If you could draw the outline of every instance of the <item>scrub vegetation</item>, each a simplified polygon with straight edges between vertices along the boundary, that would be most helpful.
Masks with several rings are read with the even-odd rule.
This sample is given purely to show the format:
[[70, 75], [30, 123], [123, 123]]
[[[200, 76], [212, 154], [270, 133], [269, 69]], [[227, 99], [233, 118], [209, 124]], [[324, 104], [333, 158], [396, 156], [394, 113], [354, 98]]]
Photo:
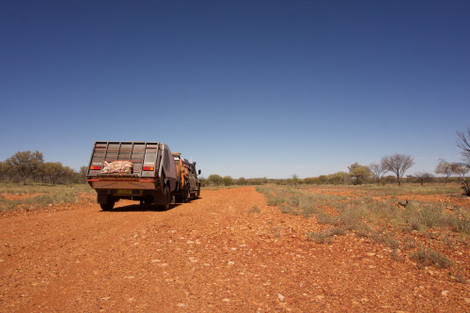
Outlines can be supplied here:
[[21, 184], [7, 183], [2, 183], [0, 186], [0, 211], [5, 211], [17, 209], [22, 209], [31, 210], [42, 207], [59, 204], [72, 203], [76, 203], [86, 195], [89, 196], [84, 198], [88, 201], [95, 200], [92, 197], [95, 193], [89, 186], [84, 184], [74, 185], [59, 185], [33, 184], [25, 186]]
[[[445, 253], [470, 245], [470, 212], [468, 208], [468, 198], [461, 195], [458, 185], [435, 186], [405, 185], [400, 187], [371, 185], [365, 186], [279, 186], [271, 185], [257, 187], [257, 191], [266, 195], [268, 205], [278, 207], [283, 213], [298, 215], [308, 218], [315, 218], [318, 223], [323, 226], [323, 230], [305, 233], [306, 239], [321, 244], [332, 244], [336, 237], [349, 234], [374, 241], [388, 248], [398, 261], [403, 257], [403, 253], [420, 266], [432, 265], [441, 268], [454, 266], [453, 261]], [[402, 257], [398, 257], [400, 251]]]

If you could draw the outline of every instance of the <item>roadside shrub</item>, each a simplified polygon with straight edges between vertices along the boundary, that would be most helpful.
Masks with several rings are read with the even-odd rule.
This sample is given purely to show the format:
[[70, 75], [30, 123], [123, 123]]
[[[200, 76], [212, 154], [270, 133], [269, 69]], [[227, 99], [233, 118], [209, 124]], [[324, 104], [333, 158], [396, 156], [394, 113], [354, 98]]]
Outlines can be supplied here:
[[457, 246], [457, 241], [450, 236], [449, 235], [447, 232], [443, 237], [440, 238], [440, 241], [445, 245], [450, 246], [448, 247], [453, 247]]
[[290, 214], [297, 215], [297, 213], [295, 209], [295, 208], [288, 206], [287, 206], [284, 205], [280, 207], [281, 212], [285, 214]]
[[346, 230], [342, 228], [337, 227], [333, 227], [325, 230], [321, 232], [311, 232], [306, 234], [308, 240], [312, 240], [320, 244], [326, 243], [329, 244], [332, 242], [332, 237], [337, 236], [343, 236], [346, 234]]
[[356, 214], [359, 212], [355, 212], [352, 210], [346, 210], [342, 212], [341, 212], [339, 216], [339, 219], [344, 226], [348, 229], [351, 230], [356, 228], [361, 222], [360, 218], [360, 214]]
[[42, 207], [51, 204], [76, 203], [82, 195], [96, 194], [88, 185], [73, 185], [69, 186], [59, 185], [34, 185], [20, 186], [16, 184], [2, 184], [2, 193], [7, 194], [15, 194], [22, 195], [21, 199], [8, 200], [0, 196], [0, 210], [10, 210], [23, 207]]
[[454, 263], [444, 255], [437, 252], [429, 248], [427, 249], [421, 249], [417, 251], [410, 254], [410, 258], [415, 261], [421, 266], [428, 266], [432, 265], [441, 268], [447, 268], [453, 265]]
[[373, 231], [369, 226], [363, 223], [362, 223], [355, 228], [355, 232], [354, 232], [356, 236], [360, 237], [364, 237], [366, 238], [370, 237], [370, 236]]
[[415, 239], [407, 237], [404, 239], [403, 248], [403, 249], [408, 250], [413, 249], [417, 247], [417, 243]]
[[395, 249], [399, 248], [400, 244], [397, 240], [394, 239], [394, 237], [389, 235], [385, 233], [372, 231], [370, 234], [370, 237], [376, 241], [380, 243], [382, 243], [394, 249]]
[[326, 224], [335, 225], [339, 224], [339, 220], [337, 218], [327, 214], [324, 214], [323, 212], [319, 212], [315, 215], [317, 215], [317, 220], [319, 224]]

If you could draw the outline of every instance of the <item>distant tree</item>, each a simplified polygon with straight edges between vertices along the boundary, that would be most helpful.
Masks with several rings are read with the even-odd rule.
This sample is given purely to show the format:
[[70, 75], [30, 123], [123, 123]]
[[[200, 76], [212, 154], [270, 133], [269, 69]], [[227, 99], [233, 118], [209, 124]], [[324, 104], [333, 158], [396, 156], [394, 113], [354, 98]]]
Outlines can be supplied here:
[[445, 184], [446, 184], [448, 180], [449, 177], [453, 174], [452, 167], [452, 163], [450, 163], [446, 161], [443, 159], [439, 159], [439, 162], [437, 166], [436, 165], [435, 173], [445, 175], [444, 185]]
[[22, 152], [18, 152], [14, 155], [6, 160], [5, 163], [10, 169], [16, 173], [21, 181], [23, 181], [23, 184], [26, 185], [27, 179], [36, 172], [43, 163], [44, 162], [42, 153], [38, 151], [33, 152], [29, 151], [24, 151]]
[[237, 185], [239, 185], [244, 186], [242, 185], [247, 185], [247, 181], [244, 177], [240, 177], [237, 181]]
[[88, 172], [88, 166], [81, 166], [79, 171], [79, 175], [80, 174], [84, 177], [86, 177]]
[[7, 175], [7, 167], [5, 163], [4, 162], [0, 162], [0, 179], [1, 181], [5, 180], [5, 179]]
[[[461, 150], [461, 154], [465, 163], [468, 169], [470, 167], [470, 129], [468, 126], [466, 132], [459, 131], [457, 132], [457, 136], [458, 136], [456, 144]], [[461, 188], [464, 190], [464, 194], [468, 196], [470, 196], [470, 183], [466, 177], [464, 176], [467, 171], [468, 173], [468, 170], [463, 174], [461, 174], [462, 178], [461, 184], [462, 184]], [[464, 167], [460, 167], [457, 171], [464, 170]]]
[[248, 184], [253, 185], [261, 185], [263, 184], [263, 180], [260, 178], [252, 178], [248, 179]]
[[420, 184], [422, 187], [424, 184], [424, 183], [432, 181], [432, 179], [435, 177], [431, 174], [426, 172], [418, 172], [413, 176]]
[[463, 163], [457, 163], [457, 162], [451, 164], [451, 170], [453, 174], [458, 175], [462, 177], [464, 177], [466, 173], [468, 173], [470, 169], [470, 165]]
[[63, 167], [61, 163], [59, 162], [53, 163], [55, 162], [44, 162], [39, 169], [40, 175], [42, 177], [43, 183], [47, 181], [53, 184], [56, 184], [58, 179], [62, 176], [63, 171]]
[[379, 183], [382, 177], [387, 171], [382, 165], [381, 163], [373, 163], [369, 165], [369, 168], [373, 176], [377, 183]]
[[317, 177], [306, 177], [308, 178], [304, 178], [303, 181], [304, 184], [319, 184], [319, 181]]
[[299, 179], [297, 175], [295, 174], [292, 175], [291, 183], [294, 185], [298, 185], [299, 183]]
[[209, 185], [209, 183], [208, 179], [203, 177], [204, 176], [200, 176], [199, 179], [200, 182], [202, 187], [205, 187]]
[[222, 180], [223, 180], [223, 184], [226, 186], [229, 186], [234, 185], [234, 181], [232, 177], [230, 176], [224, 176]]
[[262, 181], [263, 179], [263, 183], [265, 186], [268, 182], [268, 181], [267, 177], [263, 177]]
[[361, 184], [368, 181], [372, 175], [371, 171], [370, 171], [369, 167], [362, 165], [361, 165], [356, 162], [348, 167], [350, 176], [352, 177], [354, 185], [355, 184]]
[[403, 177], [404, 173], [410, 168], [414, 165], [414, 160], [411, 156], [407, 155], [399, 154], [393, 154], [395, 155], [387, 156], [383, 157], [381, 161], [381, 166], [388, 171], [393, 172], [396, 176], [399, 187], [401, 184], [400, 178]]
[[451, 163], [446, 161], [440, 158], [439, 163], [436, 167], [435, 172], [437, 174], [441, 174], [445, 175], [445, 183], [446, 183], [449, 177], [453, 175], [457, 175], [462, 177], [463, 178], [464, 177], [466, 173], [468, 173], [470, 169], [468, 164], [464, 163], [454, 162]]
[[214, 174], [212, 174], [207, 178], [210, 185], [218, 186], [222, 185], [223, 181], [223, 179], [220, 175]]
[[461, 187], [464, 191], [464, 195], [470, 196], [470, 183], [466, 177], [465, 178], [465, 174], [470, 170], [470, 164], [460, 163], [452, 163], [452, 170], [453, 174], [460, 175], [461, 179]]
[[388, 176], [383, 176], [382, 179], [385, 183], [392, 183], [396, 182], [396, 177], [392, 175], [386, 175]]
[[82, 183], [86, 183], [86, 178], [88, 171], [88, 166], [81, 166], [79, 171], [78, 174], [78, 181]]
[[350, 179], [350, 174], [342, 171], [340, 171], [336, 173], [330, 175], [329, 178], [330, 183], [335, 184], [347, 184]]
[[76, 179], [79, 174], [69, 167], [64, 165], [60, 162], [45, 162], [40, 166], [36, 172], [36, 176], [40, 178], [43, 183], [49, 183], [54, 184], [63, 183], [61, 184], [79, 182], [81, 181]]
[[467, 131], [465, 132], [458, 131], [457, 134], [458, 137], [456, 145], [461, 149], [461, 154], [465, 162], [469, 165], [470, 165], [470, 128], [467, 128]]
[[329, 178], [327, 175], [321, 175], [317, 177], [319, 178], [318, 179], [321, 184], [326, 184], [328, 182]]

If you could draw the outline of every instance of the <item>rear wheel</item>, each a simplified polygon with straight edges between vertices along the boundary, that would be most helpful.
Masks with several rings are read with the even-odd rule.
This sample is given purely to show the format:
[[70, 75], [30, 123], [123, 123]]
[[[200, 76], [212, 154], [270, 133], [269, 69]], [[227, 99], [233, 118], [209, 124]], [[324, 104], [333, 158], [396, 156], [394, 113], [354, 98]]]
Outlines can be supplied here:
[[182, 190], [181, 189], [175, 197], [175, 200], [180, 203], [185, 203], [189, 201], [189, 191], [187, 186], [184, 186]]
[[189, 201], [190, 199], [189, 186], [186, 186], [184, 190], [183, 201], [185, 203]]
[[170, 207], [171, 197], [170, 191], [168, 186], [167, 185], [164, 187], [163, 198], [163, 202], [161, 205], [161, 209], [164, 210], [169, 210]]
[[100, 203], [100, 205], [103, 211], [109, 211], [113, 209], [115, 202], [113, 201], [109, 201], [106, 203]]

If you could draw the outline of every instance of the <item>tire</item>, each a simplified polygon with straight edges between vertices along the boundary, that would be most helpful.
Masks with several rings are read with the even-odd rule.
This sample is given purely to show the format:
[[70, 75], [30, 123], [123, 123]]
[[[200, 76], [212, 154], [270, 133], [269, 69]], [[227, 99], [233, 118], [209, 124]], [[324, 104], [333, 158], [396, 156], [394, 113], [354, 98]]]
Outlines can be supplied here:
[[101, 209], [104, 211], [109, 211], [113, 209], [115, 202], [113, 201], [109, 201], [106, 203], [100, 203]]
[[186, 186], [184, 190], [183, 202], [185, 203], [189, 202], [190, 199], [189, 186]]
[[171, 198], [171, 196], [168, 185], [165, 185], [163, 195], [163, 204], [160, 205], [161, 209], [167, 211], [165, 210], [169, 210], [170, 206]]
[[180, 191], [176, 197], [175, 195], [175, 201], [179, 203], [185, 203], [189, 201], [189, 191], [187, 185], [182, 191], [182, 192]]

